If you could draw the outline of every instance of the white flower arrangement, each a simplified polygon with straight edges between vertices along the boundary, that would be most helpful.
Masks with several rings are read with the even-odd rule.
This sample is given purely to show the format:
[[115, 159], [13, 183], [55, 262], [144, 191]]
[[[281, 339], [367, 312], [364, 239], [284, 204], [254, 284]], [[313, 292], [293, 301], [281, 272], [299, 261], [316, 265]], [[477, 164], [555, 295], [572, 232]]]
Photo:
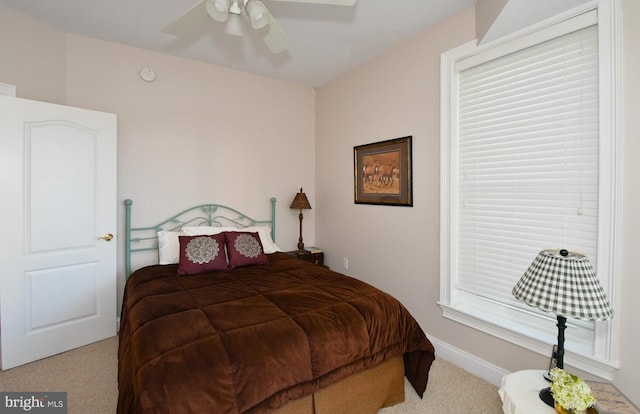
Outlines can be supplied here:
[[562, 369], [556, 367], [550, 371], [552, 380], [551, 387], [551, 391], [555, 402], [563, 408], [569, 410], [576, 412], [584, 411], [595, 404], [596, 400], [589, 385], [580, 378], [574, 375], [568, 373]]

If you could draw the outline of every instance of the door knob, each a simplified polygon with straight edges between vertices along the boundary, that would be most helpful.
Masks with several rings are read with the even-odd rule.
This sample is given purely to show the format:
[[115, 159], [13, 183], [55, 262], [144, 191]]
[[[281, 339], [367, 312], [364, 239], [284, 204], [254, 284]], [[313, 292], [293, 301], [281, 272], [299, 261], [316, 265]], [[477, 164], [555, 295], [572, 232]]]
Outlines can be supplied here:
[[109, 241], [113, 239], [113, 234], [109, 233], [108, 232], [105, 236], [101, 237], [98, 238], [104, 240], [106, 241]]

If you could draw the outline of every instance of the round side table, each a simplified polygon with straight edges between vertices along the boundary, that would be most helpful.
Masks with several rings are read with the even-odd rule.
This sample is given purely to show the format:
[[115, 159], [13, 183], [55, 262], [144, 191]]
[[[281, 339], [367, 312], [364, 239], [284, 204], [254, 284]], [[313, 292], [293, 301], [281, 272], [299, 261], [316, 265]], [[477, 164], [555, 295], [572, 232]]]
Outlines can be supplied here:
[[546, 404], [540, 399], [539, 394], [540, 390], [550, 386], [550, 382], [546, 381], [543, 376], [544, 370], [522, 370], [507, 375], [502, 378], [502, 384], [498, 391], [503, 403], [503, 413], [508, 414], [557, 414], [556, 410]]

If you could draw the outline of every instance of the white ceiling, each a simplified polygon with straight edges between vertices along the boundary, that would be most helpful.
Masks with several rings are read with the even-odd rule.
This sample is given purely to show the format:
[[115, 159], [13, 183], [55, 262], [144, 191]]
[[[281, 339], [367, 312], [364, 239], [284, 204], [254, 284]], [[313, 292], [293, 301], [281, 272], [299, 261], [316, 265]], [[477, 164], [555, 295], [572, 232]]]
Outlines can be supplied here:
[[[291, 51], [273, 55], [255, 32], [241, 38], [224, 34], [225, 24], [206, 18], [195, 24], [187, 34], [178, 37], [161, 33], [161, 28], [175, 20], [199, 0], [0, 0], [1, 4], [36, 18], [64, 31], [215, 64], [314, 87], [321, 85], [387, 50], [449, 16], [474, 4], [477, 0], [358, 0], [355, 6], [341, 6], [278, 2], [267, 0], [262, 1], [290, 38], [293, 44]], [[254, 32], [247, 24], [245, 32]]]

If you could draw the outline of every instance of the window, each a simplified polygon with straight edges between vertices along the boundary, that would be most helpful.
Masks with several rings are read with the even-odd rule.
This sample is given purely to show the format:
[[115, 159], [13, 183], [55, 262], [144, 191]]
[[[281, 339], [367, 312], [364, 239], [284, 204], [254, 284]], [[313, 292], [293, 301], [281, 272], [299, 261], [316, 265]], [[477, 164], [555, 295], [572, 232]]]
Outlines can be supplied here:
[[[548, 248], [565, 248], [588, 255], [614, 307], [615, 279], [616, 170], [615, 73], [612, 25], [606, 17], [611, 16], [612, 4], [603, 0], [596, 9], [576, 11], [553, 24], [501, 42], [481, 47], [469, 44], [444, 54], [442, 60], [442, 92], [441, 281], [440, 304], [445, 316], [547, 355], [557, 337], [556, 318], [519, 302], [510, 294], [512, 289], [539, 251]], [[587, 322], [568, 319], [566, 363], [610, 379], [615, 365], [614, 322]]]

